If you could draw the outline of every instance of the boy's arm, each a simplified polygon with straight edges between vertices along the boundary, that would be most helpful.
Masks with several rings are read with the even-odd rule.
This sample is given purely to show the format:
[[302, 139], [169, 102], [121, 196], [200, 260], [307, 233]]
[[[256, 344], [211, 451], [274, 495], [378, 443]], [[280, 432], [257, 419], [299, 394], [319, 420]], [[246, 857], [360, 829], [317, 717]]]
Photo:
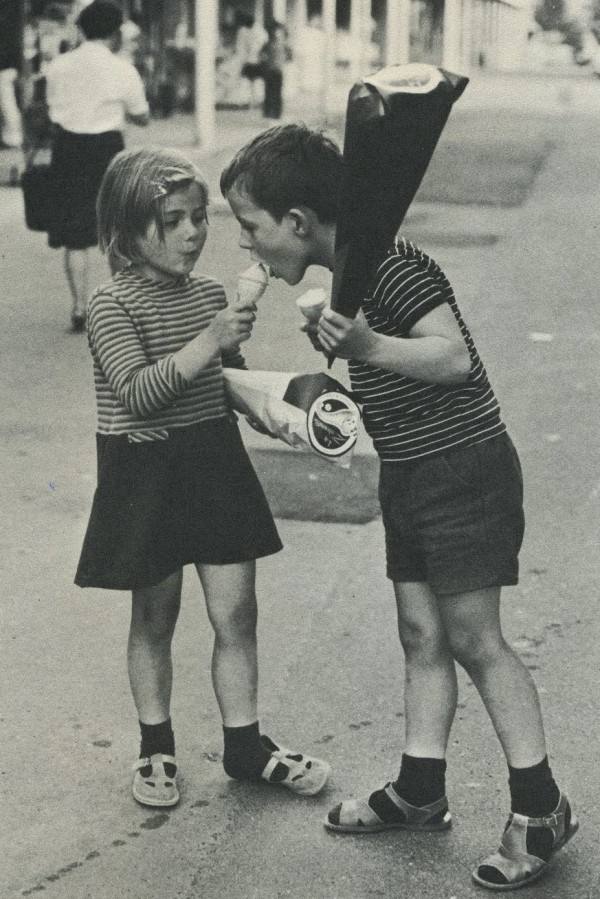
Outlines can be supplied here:
[[327, 308], [323, 311], [318, 327], [318, 338], [324, 350], [339, 357], [365, 363], [412, 379], [450, 386], [464, 382], [469, 375], [471, 364], [469, 352], [451, 308], [443, 302], [425, 315], [410, 330], [409, 338], [390, 337], [376, 333], [369, 326], [361, 309], [354, 321]]

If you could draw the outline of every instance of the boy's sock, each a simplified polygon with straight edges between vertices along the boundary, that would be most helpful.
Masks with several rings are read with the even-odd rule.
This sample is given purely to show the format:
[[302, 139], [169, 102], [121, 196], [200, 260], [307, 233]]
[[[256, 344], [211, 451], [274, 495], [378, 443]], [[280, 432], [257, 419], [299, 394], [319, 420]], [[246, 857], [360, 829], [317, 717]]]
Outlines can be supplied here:
[[442, 798], [445, 794], [445, 783], [446, 759], [419, 757], [403, 754], [399, 777], [392, 785], [394, 789], [406, 802], [416, 807], [423, 807]]
[[509, 765], [509, 786], [511, 797], [511, 811], [529, 817], [542, 817], [552, 814], [558, 805], [560, 798], [560, 792], [555, 782], [546, 756], [541, 762], [533, 766], [525, 768], [514, 768]]
[[[223, 766], [228, 776], [237, 779], [256, 779], [260, 777], [271, 757], [271, 752], [261, 740], [258, 721], [241, 727], [231, 727], [223, 726], [224, 736], [224, 747]], [[278, 782], [284, 780], [288, 772], [288, 767], [279, 762], [268, 780]]]
[[[155, 725], [146, 724], [140, 721], [141, 739], [140, 758], [149, 758], [154, 754], [175, 755], [175, 746], [174, 735], [172, 727], [171, 718], [166, 719], [168, 720]], [[165, 772], [168, 777], [175, 777], [176, 771], [176, 766], [170, 763], [165, 763]]]

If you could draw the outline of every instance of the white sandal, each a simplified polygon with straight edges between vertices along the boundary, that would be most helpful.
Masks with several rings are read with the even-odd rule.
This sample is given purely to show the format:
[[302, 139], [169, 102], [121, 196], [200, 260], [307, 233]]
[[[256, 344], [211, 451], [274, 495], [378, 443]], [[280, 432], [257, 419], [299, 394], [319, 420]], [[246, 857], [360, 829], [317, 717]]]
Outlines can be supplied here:
[[[138, 759], [133, 767], [135, 774], [133, 784], [133, 795], [137, 802], [150, 807], [171, 807], [178, 803], [180, 796], [176, 783], [176, 775], [170, 778], [165, 771], [165, 763], [177, 766], [174, 756], [157, 753], [152, 756]], [[143, 771], [150, 768], [149, 774]]]
[[[299, 795], [311, 796], [319, 793], [326, 783], [331, 771], [330, 765], [323, 760], [303, 754], [276, 744], [268, 738], [263, 738], [265, 745], [277, 747], [271, 752], [271, 757], [261, 774], [261, 778], [272, 784], [282, 786]], [[287, 767], [288, 773], [283, 780], [271, 780], [273, 772], [280, 763]]]

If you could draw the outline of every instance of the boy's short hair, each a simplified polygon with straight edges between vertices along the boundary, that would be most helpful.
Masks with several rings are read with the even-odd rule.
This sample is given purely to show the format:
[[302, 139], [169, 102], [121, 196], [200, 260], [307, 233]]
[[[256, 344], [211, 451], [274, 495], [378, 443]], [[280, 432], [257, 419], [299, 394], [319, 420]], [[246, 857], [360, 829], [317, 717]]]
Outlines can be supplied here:
[[343, 163], [341, 153], [336, 144], [322, 133], [300, 124], [289, 124], [274, 127], [260, 134], [240, 150], [221, 174], [220, 185], [224, 197], [234, 186], [248, 195], [256, 205], [280, 221], [291, 208], [304, 205], [314, 211], [321, 223], [336, 223]]
[[160, 240], [164, 239], [164, 199], [174, 192], [195, 183], [200, 186], [204, 201], [208, 205], [208, 185], [198, 168], [182, 154], [175, 150], [142, 148], [122, 151], [113, 158], [106, 171], [101, 184], [96, 204], [99, 246], [108, 257], [113, 270], [144, 261], [140, 255], [138, 246], [140, 237], [144, 236], [150, 223], [155, 220]]
[[106, 0], [93, 0], [93, 2], [84, 8], [77, 19], [77, 23], [87, 40], [107, 39], [118, 32], [123, 22], [123, 15], [121, 9], [115, 4]]

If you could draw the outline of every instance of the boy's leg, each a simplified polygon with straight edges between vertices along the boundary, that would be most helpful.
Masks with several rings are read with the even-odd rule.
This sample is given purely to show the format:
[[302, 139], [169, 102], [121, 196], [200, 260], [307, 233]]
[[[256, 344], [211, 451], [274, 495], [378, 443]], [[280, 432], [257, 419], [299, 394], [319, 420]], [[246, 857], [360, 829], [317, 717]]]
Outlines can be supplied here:
[[176, 784], [175, 743], [169, 712], [173, 678], [171, 648], [172, 639], [179, 612], [182, 580], [181, 569], [154, 587], [134, 590], [132, 596], [132, 612], [128, 646], [128, 665], [130, 684], [140, 723], [141, 737], [140, 759], [137, 764], [133, 785], [133, 794], [137, 801], [145, 805], [162, 807], [175, 805], [180, 799]]
[[500, 619], [500, 587], [492, 587], [465, 593], [440, 597], [439, 608], [450, 648], [454, 657], [470, 676], [483, 700], [510, 766], [517, 768], [525, 768], [536, 765], [546, 757], [546, 745], [538, 695], [531, 675], [519, 657], [506, 642], [502, 633]]
[[406, 734], [405, 753], [413, 757], [444, 758], [457, 703], [457, 683], [454, 662], [447, 644], [443, 625], [438, 608], [438, 600], [426, 583], [394, 583], [397, 608], [399, 634], [405, 657], [405, 718]]
[[406, 743], [398, 779], [364, 799], [342, 803], [330, 811], [326, 824], [330, 829], [342, 832], [363, 833], [393, 828], [431, 830], [445, 830], [451, 822], [445, 795], [445, 753], [457, 703], [457, 686], [455, 666], [447, 644], [443, 624], [438, 611], [438, 600], [426, 583], [419, 582], [394, 583], [397, 607], [399, 633], [405, 656], [405, 711]]
[[544, 871], [552, 854], [566, 843], [579, 828], [567, 798], [559, 792], [548, 763], [543, 724], [537, 691], [528, 670], [503, 638], [500, 621], [500, 588], [494, 587], [440, 598], [439, 608], [454, 657], [466, 670], [481, 695], [507, 758], [511, 799], [511, 816], [502, 838], [501, 851], [492, 855], [472, 873], [476, 882], [491, 889], [513, 889], [532, 882]]

